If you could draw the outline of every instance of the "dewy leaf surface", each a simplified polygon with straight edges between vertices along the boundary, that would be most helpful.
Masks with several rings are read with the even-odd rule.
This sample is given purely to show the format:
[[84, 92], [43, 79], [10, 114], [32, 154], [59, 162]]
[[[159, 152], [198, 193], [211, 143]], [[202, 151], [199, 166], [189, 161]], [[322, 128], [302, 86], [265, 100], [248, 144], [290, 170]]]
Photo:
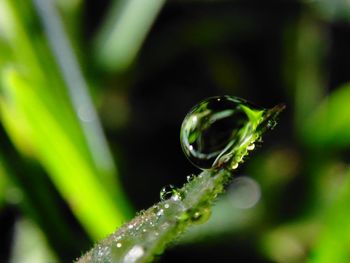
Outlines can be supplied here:
[[[214, 163], [212, 168], [206, 169], [197, 176], [189, 178], [188, 182], [180, 189], [172, 189], [170, 195], [165, 195], [169, 198], [162, 201], [148, 209], [139, 213], [133, 220], [123, 226], [98, 244], [91, 250], [78, 260], [79, 263], [96, 262], [109, 262], [114, 263], [121, 262], [125, 263], [138, 262], [151, 262], [164, 251], [164, 249], [188, 227], [194, 224], [203, 223], [209, 219], [211, 212], [211, 207], [218, 194], [221, 194], [224, 190], [225, 185], [229, 182], [232, 176], [232, 170], [238, 167], [230, 165], [232, 160], [236, 160], [238, 165], [248, 153], [255, 141], [261, 139], [261, 135], [268, 129], [274, 127], [276, 116], [284, 109], [284, 105], [279, 105], [269, 110], [253, 108], [246, 114], [254, 119], [249, 120], [255, 123], [246, 123], [253, 127], [250, 134], [244, 133], [245, 139], [238, 142], [232, 150], [229, 162], [218, 165]], [[243, 107], [248, 107], [242, 99], [243, 105]], [[259, 112], [261, 117], [255, 119]], [[191, 114], [196, 108], [195, 106], [189, 114]], [[211, 98], [217, 100], [218, 97]]]

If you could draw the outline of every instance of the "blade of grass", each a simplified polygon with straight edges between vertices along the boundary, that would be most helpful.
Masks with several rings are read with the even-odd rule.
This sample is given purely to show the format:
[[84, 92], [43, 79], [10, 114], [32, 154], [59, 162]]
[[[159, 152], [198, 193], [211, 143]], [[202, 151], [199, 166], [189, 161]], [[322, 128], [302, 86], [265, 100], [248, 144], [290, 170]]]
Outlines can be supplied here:
[[116, 170], [114, 163], [105, 138], [103, 132], [99, 119], [88, 92], [88, 86], [79, 68], [76, 58], [63, 27], [62, 23], [57, 12], [54, 8], [52, 0], [34, 0], [35, 5], [43, 25], [55, 58], [66, 84], [71, 100], [74, 109], [87, 140], [95, 161], [99, 168], [108, 172], [107, 174], [114, 174]]
[[[1, 93], [0, 102], [2, 122], [12, 140], [19, 149], [33, 157], [37, 158], [49, 173], [51, 178], [62, 195], [70, 205], [73, 211], [82, 224], [94, 239], [104, 236], [127, 219], [131, 213], [125, 197], [120, 186], [112, 176], [112, 172], [117, 172], [112, 165], [112, 171], [107, 171], [97, 164], [93, 154], [94, 149], [88, 143], [78, 118], [65, 89], [65, 84], [43, 37], [30, 2], [1, 0], [2, 11], [7, 14], [7, 20], [0, 20], [0, 44], [9, 51], [0, 59], [1, 76]], [[98, 217], [101, 225], [91, 225]], [[108, 149], [104, 148], [108, 155]], [[88, 207], [90, 201], [92, 206]]]
[[[98, 244], [78, 261], [79, 263], [96, 262], [112, 262], [116, 263], [121, 262], [152, 262], [156, 256], [161, 254], [169, 244], [189, 227], [195, 224], [207, 222], [211, 214], [211, 207], [218, 194], [222, 193], [226, 184], [232, 177], [232, 169], [228, 167], [210, 168], [205, 170], [192, 180], [187, 183], [180, 189], [175, 189], [169, 198], [158, 203], [145, 211], [141, 211], [134, 219], [103, 240]], [[234, 155], [242, 160], [243, 156], [248, 155], [248, 147], [261, 138], [261, 136], [270, 126], [271, 121], [274, 122], [277, 115], [284, 109], [284, 105], [279, 105], [267, 111], [261, 118], [252, 118], [250, 124], [254, 127], [242, 144], [239, 144], [235, 150]], [[262, 116], [258, 110], [255, 114]]]
[[54, 256], [47, 245], [47, 244], [42, 232], [30, 220], [26, 219], [19, 219], [16, 223], [15, 227], [13, 244], [10, 263], [29, 262], [50, 262], [54, 263], [59, 261]]
[[[125, 219], [124, 215], [117, 207], [106, 191], [101, 183], [95, 175], [93, 171], [75, 148], [74, 142], [72, 142], [60, 125], [46, 110], [46, 106], [28, 84], [29, 81], [22, 78], [18, 73], [9, 71], [4, 77], [4, 85], [15, 94], [11, 97], [16, 98], [16, 104], [17, 110], [21, 112], [28, 123], [33, 128], [29, 130], [31, 139], [36, 148], [37, 154], [44, 166], [48, 168], [51, 174], [51, 178], [61, 192], [91, 236], [95, 238], [99, 238], [115, 227], [115, 223], [118, 225], [122, 224]], [[95, 225], [96, 219], [99, 223], [98, 226]]]
[[166, 0], [123, 0], [119, 1], [115, 1], [102, 26], [101, 29], [96, 38], [94, 49], [97, 62], [108, 71], [123, 71], [129, 66], [135, 58], [149, 30], [163, 5]]
[[142, 212], [133, 220], [121, 228], [115, 233], [105, 239], [92, 250], [79, 260], [80, 263], [91, 262], [149, 262], [153, 261], [155, 256], [163, 251], [168, 244], [186, 228], [193, 224], [206, 221], [210, 215], [210, 207], [217, 194], [221, 193], [224, 186], [231, 176], [231, 172], [224, 169], [222, 170], [208, 170], [203, 172], [192, 181], [183, 187], [180, 192], [186, 193], [184, 199], [175, 200], [171, 198], [155, 205], [144, 212]]
[[[285, 32], [285, 44], [286, 48], [285, 53], [285, 63], [284, 74], [290, 94], [290, 97], [294, 97], [295, 124], [294, 126], [298, 129], [302, 127], [305, 120], [315, 108], [324, 94], [325, 89], [324, 84], [327, 76], [321, 66], [324, 59], [327, 46], [327, 38], [326, 33], [322, 27], [316, 23], [310, 14], [306, 13], [301, 15], [297, 22], [293, 22]], [[300, 129], [296, 131], [300, 134]]]
[[303, 132], [303, 137], [305, 144], [314, 148], [318, 149], [322, 148], [327, 149], [346, 149], [350, 144], [350, 121], [349, 117], [350, 107], [349, 103], [350, 99], [350, 85], [346, 84], [333, 91], [326, 99], [321, 102], [319, 106], [311, 115], [307, 122], [305, 122], [302, 128]]

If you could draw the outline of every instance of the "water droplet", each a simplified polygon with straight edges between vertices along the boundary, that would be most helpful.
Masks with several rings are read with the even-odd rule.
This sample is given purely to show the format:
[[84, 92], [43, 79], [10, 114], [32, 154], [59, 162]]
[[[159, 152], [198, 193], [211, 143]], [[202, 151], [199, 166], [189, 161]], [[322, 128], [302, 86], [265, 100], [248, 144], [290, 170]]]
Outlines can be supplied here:
[[239, 165], [238, 162], [233, 162], [231, 165], [231, 169], [233, 170], [237, 169]]
[[253, 143], [251, 144], [247, 147], [248, 148], [246, 149], [250, 151], [255, 149], [255, 144]]
[[177, 189], [172, 185], [168, 185], [168, 186], [163, 187], [160, 192], [160, 198], [163, 202], [164, 201], [171, 198], [172, 200], [177, 201], [182, 200], [183, 196], [183, 194]]
[[116, 241], [116, 242], [120, 240], [122, 238], [121, 235], [116, 236], [114, 237], [114, 241]]
[[157, 216], [159, 216], [163, 215], [164, 211], [165, 210], [161, 209], [157, 212]]
[[183, 195], [180, 191], [176, 190], [171, 197], [172, 200], [175, 201], [179, 201], [183, 199]]
[[136, 262], [143, 256], [145, 252], [143, 247], [139, 245], [135, 245], [127, 252], [124, 258], [123, 263], [132, 263]]
[[121, 248], [122, 246], [122, 245], [119, 241], [116, 245], [117, 248]]
[[161, 189], [160, 194], [160, 198], [163, 202], [164, 201], [170, 198], [173, 194], [173, 190], [175, 189], [173, 185], [167, 185], [169, 186], [165, 186]]
[[203, 208], [194, 212], [190, 218], [193, 223], [200, 224], [205, 223], [210, 218], [211, 214], [211, 209], [208, 207], [204, 207], [206, 208]]
[[190, 175], [189, 175], [186, 177], [187, 181], [187, 182], [191, 182], [195, 177], [196, 176], [192, 174]]
[[183, 122], [181, 130], [181, 143], [183, 150], [188, 158], [193, 164], [202, 169], [207, 169], [213, 166], [219, 166], [234, 159], [238, 149], [242, 144], [246, 143], [253, 134], [257, 127], [265, 111], [264, 109], [257, 108], [245, 100], [234, 97], [226, 96], [221, 97], [213, 97], [203, 101], [198, 104], [188, 113]]
[[236, 166], [236, 164], [232, 165], [231, 162], [240, 163], [236, 161], [248, 148], [253, 149], [253, 142], [267, 129], [273, 127], [276, 123], [274, 119], [285, 107], [284, 105], [279, 105], [269, 110], [259, 108], [244, 100], [236, 97], [227, 96], [209, 98], [201, 102], [192, 108], [185, 118], [182, 124], [180, 136], [181, 144], [183, 150], [188, 159], [196, 166], [201, 169], [208, 169], [214, 167], [220, 167], [224, 165], [231, 168]]

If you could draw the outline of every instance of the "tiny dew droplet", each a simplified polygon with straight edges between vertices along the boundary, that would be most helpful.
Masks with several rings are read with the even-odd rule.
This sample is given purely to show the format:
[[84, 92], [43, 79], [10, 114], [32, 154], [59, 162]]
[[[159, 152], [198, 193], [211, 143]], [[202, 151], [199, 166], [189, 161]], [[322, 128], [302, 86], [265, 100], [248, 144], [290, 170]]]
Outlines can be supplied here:
[[181, 192], [172, 185], [168, 185], [168, 186], [163, 187], [160, 192], [160, 198], [163, 202], [164, 201], [171, 198], [172, 200], [177, 201], [182, 200], [183, 196]]
[[246, 149], [250, 151], [255, 149], [255, 144], [253, 143], [251, 144], [247, 147], [248, 148]]
[[173, 185], [167, 185], [169, 186], [165, 186], [161, 189], [160, 194], [160, 199], [163, 201], [169, 199], [173, 194], [173, 190], [175, 189]]
[[183, 195], [180, 191], [176, 190], [174, 192], [173, 190], [173, 195], [171, 197], [172, 200], [175, 201], [179, 201], [183, 199]]
[[190, 175], [189, 175], [186, 177], [187, 181], [187, 182], [191, 182], [195, 177], [196, 176], [192, 174]]
[[194, 212], [191, 218], [191, 220], [193, 223], [200, 224], [205, 223], [210, 218], [211, 214], [211, 209], [209, 207], [205, 207], [205, 208], [200, 209]]
[[238, 168], [238, 163], [235, 163], [235, 162], [231, 164], [231, 169], [233, 170]]
[[276, 123], [274, 119], [284, 108], [284, 105], [280, 105], [268, 110], [257, 107], [245, 100], [236, 97], [228, 96], [223, 96], [219, 97], [212, 97], [202, 101], [192, 108], [185, 118], [181, 126], [180, 139], [182, 148], [187, 158], [196, 166], [201, 169], [209, 169], [213, 167], [220, 167], [224, 166], [230, 169], [237, 168], [242, 153], [254, 149], [254, 142], [266, 129], [270, 129]]
[[161, 209], [155, 214], [158, 216], [160, 216], [164, 214], [164, 210], [162, 209]]

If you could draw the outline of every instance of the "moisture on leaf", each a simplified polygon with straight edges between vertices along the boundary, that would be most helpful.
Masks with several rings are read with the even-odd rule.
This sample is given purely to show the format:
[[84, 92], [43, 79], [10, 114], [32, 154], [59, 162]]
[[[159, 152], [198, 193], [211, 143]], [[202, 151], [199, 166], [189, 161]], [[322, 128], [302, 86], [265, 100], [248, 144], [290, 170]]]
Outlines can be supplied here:
[[254, 149], [254, 142], [259, 139], [266, 130], [274, 127], [276, 116], [284, 109], [284, 105], [280, 105], [268, 110], [256, 107], [244, 100], [233, 97], [226, 96], [210, 98], [200, 103], [191, 110], [183, 122], [181, 133], [181, 143], [185, 153], [191, 162], [203, 170], [198, 176], [191, 175], [187, 177], [187, 181], [181, 189], [170, 186], [163, 188], [160, 193], [161, 201], [145, 211], [140, 212], [132, 221], [124, 225], [114, 233], [102, 241], [80, 259], [78, 263], [89, 262], [108, 262], [112, 263], [121, 262], [127, 263], [140, 262], [151, 262], [164, 251], [166, 247], [188, 227], [195, 224], [205, 223], [210, 217], [212, 204], [216, 197], [224, 191], [224, 187], [232, 177], [232, 169], [238, 166], [242, 159], [249, 151]]

